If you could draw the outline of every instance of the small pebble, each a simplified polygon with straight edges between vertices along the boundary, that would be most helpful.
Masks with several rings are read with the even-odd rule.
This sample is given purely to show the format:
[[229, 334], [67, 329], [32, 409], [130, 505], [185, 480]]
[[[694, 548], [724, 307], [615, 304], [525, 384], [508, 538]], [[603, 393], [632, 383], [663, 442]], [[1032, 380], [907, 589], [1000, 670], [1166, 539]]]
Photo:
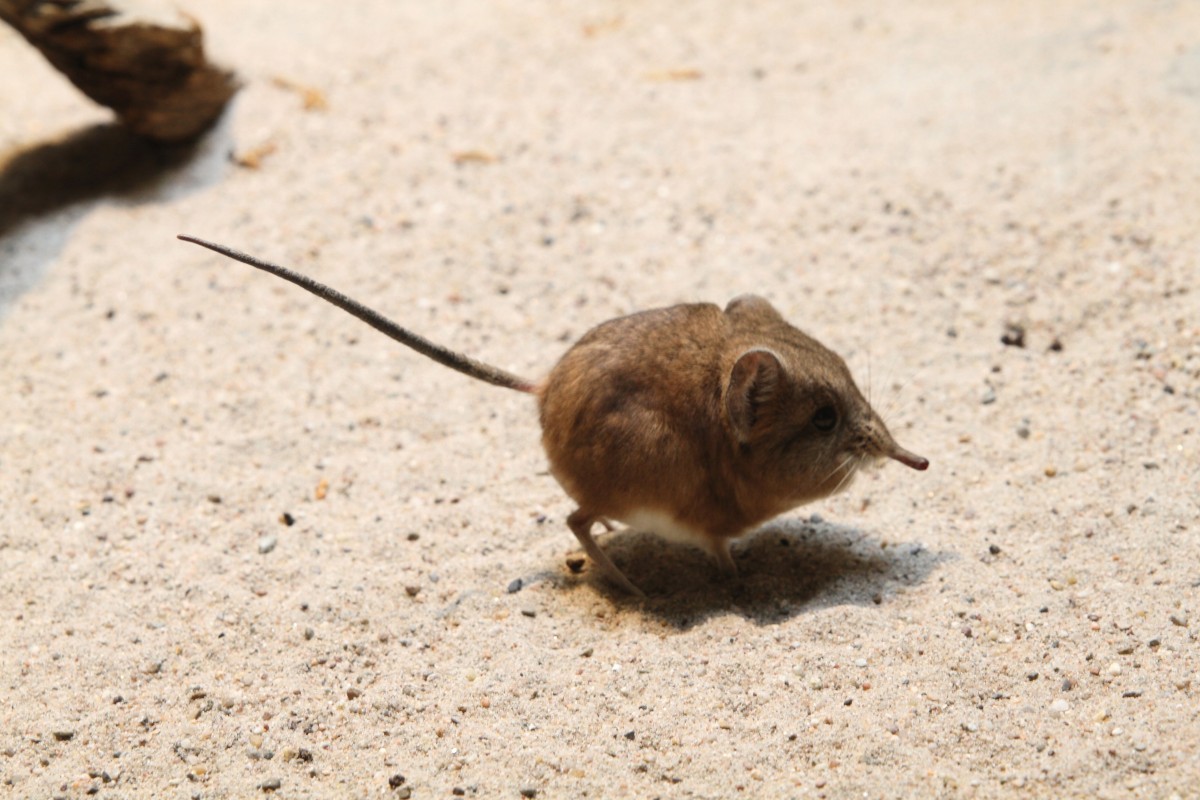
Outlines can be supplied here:
[[1137, 690], [1128, 690], [1122, 693], [1122, 698], [1136, 698], [1141, 697], [1143, 691]]
[[585, 563], [585, 559], [581, 558], [568, 558], [565, 563], [572, 574], [578, 574], [583, 570]]
[[519, 791], [522, 796], [526, 798], [533, 798], [537, 796], [537, 789], [533, 787], [525, 786], [520, 789]]
[[261, 554], [265, 554], [269, 553], [275, 549], [278, 541], [276, 536], [272, 535], [262, 536], [258, 541], [258, 552]]
[[521, 614], [527, 617], [532, 618], [536, 617], [538, 611], [533, 607], [528, 606], [520, 608], [520, 612]]
[[306, 627], [303, 632], [303, 636], [305, 640], [312, 640], [315, 635], [315, 630], [311, 627]]
[[994, 387], [988, 386], [981, 396], [980, 402], [984, 405], [989, 405], [995, 403], [997, 399], [997, 397]]
[[1000, 547], [995, 544], [990, 544], [988, 550], [991, 555], [999, 555], [1002, 551]]
[[1052, 478], [1057, 475], [1057, 468], [1054, 466], [1046, 466], [1044, 470], [1045, 477]]
[[1026, 679], [1030, 681], [1034, 681], [1038, 679], [1039, 675], [1038, 671], [1031, 671], [1026, 674]]
[[421, 590], [421, 586], [411, 585], [405, 586], [405, 591], [409, 597], [416, 597]]
[[1057, 715], [1062, 714], [1070, 710], [1070, 705], [1068, 701], [1060, 698], [1052, 702], [1049, 707], [1050, 713]]
[[1108, 669], [1108, 673], [1112, 675], [1120, 675], [1123, 670], [1122, 665], [1118, 662], [1114, 662], [1109, 665]]
[[401, 787], [406, 781], [406, 777], [402, 774], [397, 773], [391, 776], [388, 780], [388, 784], [390, 788], [395, 789]]
[[358, 698], [362, 695], [362, 691], [354, 687], [352, 687], [347, 689], [346, 693], [349, 700], [354, 700]]
[[76, 733], [74, 730], [57, 730], [52, 733], [54, 739], [61, 742], [70, 741], [75, 737]]
[[866, 658], [860, 658], [855, 660], [855, 666], [861, 668], [865, 667], [869, 664]]
[[281, 779], [277, 778], [271, 778], [257, 785], [259, 789], [265, 792], [272, 792], [279, 789], [282, 784]]
[[280, 518], [280, 522], [286, 526], [290, 527], [294, 525], [296, 521], [295, 517], [290, 513], [285, 511], [281, 514]]
[[1178, 613], [1171, 614], [1169, 618], [1172, 624], [1181, 627], [1188, 627], [1189, 619], [1186, 613], [1180, 612]]
[[635, 731], [631, 730], [623, 734], [625, 739], [632, 741], [635, 739], [636, 735]]
[[523, 580], [520, 578], [515, 578], [507, 585], [507, 593], [512, 594], [519, 592], [523, 587]]
[[1001, 337], [1002, 345], [1023, 348], [1026, 346], [1025, 338], [1026, 334], [1024, 326], [1018, 323], [1012, 322], [1007, 322]]

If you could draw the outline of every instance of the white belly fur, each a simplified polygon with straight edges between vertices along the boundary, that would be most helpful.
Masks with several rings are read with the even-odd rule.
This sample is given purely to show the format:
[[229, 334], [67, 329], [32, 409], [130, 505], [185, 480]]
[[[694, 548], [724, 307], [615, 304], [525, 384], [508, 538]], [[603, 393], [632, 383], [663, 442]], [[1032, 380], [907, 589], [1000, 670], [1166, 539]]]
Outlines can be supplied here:
[[695, 529], [680, 522], [671, 515], [655, 509], [646, 509], [642, 508], [624, 515], [619, 520], [634, 530], [653, 533], [666, 540], [671, 542], [696, 546], [706, 550], [710, 549], [710, 543], [707, 537]]

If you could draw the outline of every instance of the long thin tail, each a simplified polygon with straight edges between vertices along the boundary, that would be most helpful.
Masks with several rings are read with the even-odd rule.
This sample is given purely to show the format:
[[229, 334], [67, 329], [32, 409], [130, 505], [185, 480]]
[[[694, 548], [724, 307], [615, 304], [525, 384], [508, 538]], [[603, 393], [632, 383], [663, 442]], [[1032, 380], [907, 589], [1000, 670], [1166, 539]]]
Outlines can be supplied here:
[[225, 246], [187, 235], [178, 235], [178, 239], [196, 244], [289, 281], [349, 313], [391, 338], [443, 365], [469, 376], [497, 386], [529, 393], [534, 392], [534, 383], [436, 344], [400, 326], [373, 310], [332, 288], [301, 274], [281, 266], [269, 263]]

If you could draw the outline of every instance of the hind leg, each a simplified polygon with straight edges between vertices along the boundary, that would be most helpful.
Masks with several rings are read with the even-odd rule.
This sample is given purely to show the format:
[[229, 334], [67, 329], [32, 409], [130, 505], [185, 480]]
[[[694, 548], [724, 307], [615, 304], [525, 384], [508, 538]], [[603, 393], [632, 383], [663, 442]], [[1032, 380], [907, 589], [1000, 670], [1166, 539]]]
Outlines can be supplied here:
[[568, 525], [583, 547], [588, 556], [606, 572], [609, 578], [631, 595], [641, 597], [645, 596], [619, 569], [599, 546], [591, 534], [591, 528], [597, 518], [580, 508], [571, 514], [567, 520]]

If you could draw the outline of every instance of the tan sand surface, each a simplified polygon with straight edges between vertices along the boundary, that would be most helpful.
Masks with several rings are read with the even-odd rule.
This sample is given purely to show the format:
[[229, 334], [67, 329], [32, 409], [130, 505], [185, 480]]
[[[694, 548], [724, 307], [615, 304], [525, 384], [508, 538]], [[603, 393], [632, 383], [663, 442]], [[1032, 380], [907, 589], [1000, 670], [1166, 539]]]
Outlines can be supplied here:
[[[246, 85], [220, 127], [190, 152], [149, 149], [113, 127], [13, 33], [0, 29], [0, 606], [0, 796], [19, 798], [480, 797], [1200, 797], [1200, 6], [1191, 2], [619, 2], [237, 2], [191, 2], [215, 58], [237, 69]], [[547, 472], [532, 399], [468, 380], [413, 354], [293, 287], [173, 238], [182, 231], [222, 241], [311, 273], [444, 344], [536, 378], [591, 325], [637, 309], [758, 292], [847, 359], [902, 443], [933, 461], [925, 474], [890, 464], [838, 496], [784, 516], [735, 549], [742, 579], [726, 582], [701, 552], [618, 531], [603, 545], [652, 596], [639, 603], [564, 562], [579, 551], [563, 520], [573, 507]], [[1024, 331], [1023, 346], [1002, 344], [1007, 325]]]

